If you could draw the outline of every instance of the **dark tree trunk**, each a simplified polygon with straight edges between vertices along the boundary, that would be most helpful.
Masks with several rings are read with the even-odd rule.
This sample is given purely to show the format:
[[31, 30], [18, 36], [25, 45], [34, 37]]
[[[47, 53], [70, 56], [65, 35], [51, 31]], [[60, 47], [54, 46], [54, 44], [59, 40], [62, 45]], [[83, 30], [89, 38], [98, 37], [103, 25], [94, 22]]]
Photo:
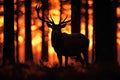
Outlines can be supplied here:
[[17, 12], [16, 10], [17, 19], [16, 20], [17, 24], [16, 37], [16, 62], [19, 63], [19, 43], [18, 39], [19, 33], [19, 27], [18, 23], [19, 15], [19, 0], [17, 0]]
[[25, 61], [31, 61], [32, 63], [33, 59], [32, 49], [31, 38], [31, 0], [25, 0]]
[[117, 59], [116, 54], [116, 13], [115, 9], [116, 9], [114, 2], [114, 0], [113, 1], [109, 0], [94, 0], [94, 24], [95, 30], [96, 46], [96, 62], [116, 62]]
[[[41, 27], [42, 33], [42, 60], [44, 61], [48, 61], [48, 44], [45, 40], [45, 37], [47, 37], [45, 34], [45, 28], [44, 21], [42, 21], [42, 29]], [[42, 5], [43, 3], [42, 10], [42, 17], [44, 20], [45, 16], [45, 10], [46, 10], [48, 6], [47, 2], [48, 4], [48, 0], [42, 0]]]
[[85, 6], [86, 10], [85, 17], [86, 22], [85, 20], [86, 24], [85, 28], [86, 26], [85, 30], [86, 29], [85, 31], [87, 32], [85, 33], [88, 38], [88, 0], [86, 0], [86, 4]]
[[62, 7], [63, 3], [62, 0], [60, 0], [60, 21], [62, 20], [62, 16], [61, 18], [63, 8]]
[[14, 64], [15, 63], [14, 48], [14, 0], [4, 0], [4, 39], [3, 54], [3, 64], [9, 63], [10, 64]]
[[71, 25], [72, 33], [80, 33], [80, 0], [71, 0], [71, 8], [72, 12], [71, 17], [72, 20]]

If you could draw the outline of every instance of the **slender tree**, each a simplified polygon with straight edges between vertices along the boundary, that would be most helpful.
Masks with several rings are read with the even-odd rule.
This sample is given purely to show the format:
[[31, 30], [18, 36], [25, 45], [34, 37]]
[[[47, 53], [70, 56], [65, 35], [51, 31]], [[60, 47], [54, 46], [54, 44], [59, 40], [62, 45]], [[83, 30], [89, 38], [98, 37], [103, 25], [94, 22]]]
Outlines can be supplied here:
[[86, 24], [86, 36], [88, 36], [88, 0], [86, 0], [85, 8], [86, 8], [85, 18], [86, 22], [85, 20]]
[[[42, 28], [41, 26], [42, 34], [42, 60], [44, 61], [48, 61], [48, 43], [45, 41], [45, 37], [47, 37], [45, 34], [45, 28], [44, 21], [42, 21]], [[44, 20], [45, 16], [45, 12], [48, 6], [48, 0], [41, 0], [42, 4], [42, 17]]]
[[15, 63], [14, 50], [14, 0], [4, 0], [4, 38], [3, 53], [3, 64], [9, 63], [10, 64], [14, 64]]
[[71, 0], [71, 9], [72, 13], [71, 16], [72, 22], [71, 23], [72, 33], [79, 33], [80, 31], [80, 0]]
[[31, 0], [25, 0], [25, 61], [31, 61], [32, 63], [33, 59], [32, 49], [31, 38]]
[[16, 13], [17, 17], [17, 19], [16, 20], [17, 24], [16, 37], [16, 62], [19, 63], [19, 40], [18, 42], [19, 29], [18, 21], [19, 17], [19, 0], [17, 0], [17, 5], [16, 3], [17, 7]]
[[114, 0], [113, 1], [109, 0], [94, 0], [94, 20], [95, 34], [96, 46], [95, 44], [96, 48], [95, 47], [96, 51], [96, 62], [114, 62], [112, 63], [116, 62], [117, 58], [116, 53], [116, 15], [115, 11], [116, 13], [115, 8], [116, 8], [115, 5]]

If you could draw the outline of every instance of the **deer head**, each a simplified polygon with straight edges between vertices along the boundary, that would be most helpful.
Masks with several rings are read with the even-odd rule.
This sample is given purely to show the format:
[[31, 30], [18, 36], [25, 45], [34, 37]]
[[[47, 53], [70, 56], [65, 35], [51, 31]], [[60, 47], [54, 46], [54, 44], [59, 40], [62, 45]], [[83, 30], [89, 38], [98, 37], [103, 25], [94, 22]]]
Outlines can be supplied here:
[[46, 20], [41, 17], [40, 18], [39, 12], [41, 8], [40, 6], [36, 6], [35, 9], [37, 13], [38, 18], [43, 21], [47, 23], [47, 26], [53, 29], [53, 30], [57, 29], [60, 30], [60, 29], [65, 27], [67, 23], [71, 21], [72, 20], [67, 20], [66, 22], [66, 20], [68, 16], [62, 21], [60, 20], [59, 24], [55, 24], [54, 19], [53, 21], [51, 14], [50, 16], [50, 20], [47, 16], [47, 20]]

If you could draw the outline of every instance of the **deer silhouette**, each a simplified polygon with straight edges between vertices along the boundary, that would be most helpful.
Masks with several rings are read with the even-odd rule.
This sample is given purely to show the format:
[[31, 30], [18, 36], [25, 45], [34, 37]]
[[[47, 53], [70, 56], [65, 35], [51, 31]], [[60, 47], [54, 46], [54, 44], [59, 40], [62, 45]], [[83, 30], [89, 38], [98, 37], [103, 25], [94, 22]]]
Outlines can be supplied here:
[[[71, 20], [67, 20], [66, 22], [67, 17], [62, 21], [59, 22], [59, 24], [55, 24], [54, 21], [50, 15], [50, 18], [52, 19], [47, 18], [47, 20], [44, 19], [40, 17], [39, 12], [41, 8], [39, 6], [35, 6], [37, 7], [35, 8], [37, 13], [38, 18], [43, 21], [46, 22], [48, 27], [51, 28], [52, 28], [51, 41], [52, 45], [54, 49], [57, 54], [57, 55], [59, 62], [61, 68], [62, 66], [62, 56], [65, 56], [65, 65], [69, 64], [68, 63], [68, 57], [71, 56], [76, 56], [76, 59], [81, 61], [84, 65], [84, 63], [88, 64], [88, 53], [89, 39], [84, 35], [80, 33], [74, 33], [70, 34], [64, 33], [61, 32], [61, 28], [64, 28], [68, 22], [72, 21]], [[79, 55], [82, 53], [83, 53], [84, 59]]]

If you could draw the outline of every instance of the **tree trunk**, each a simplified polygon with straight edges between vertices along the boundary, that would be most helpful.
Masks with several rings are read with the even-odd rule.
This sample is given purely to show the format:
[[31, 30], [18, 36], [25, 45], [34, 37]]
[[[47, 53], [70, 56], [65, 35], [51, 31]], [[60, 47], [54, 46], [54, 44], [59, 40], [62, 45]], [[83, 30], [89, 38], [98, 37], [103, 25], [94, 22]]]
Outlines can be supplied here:
[[116, 14], [115, 7], [116, 9], [114, 2], [109, 0], [94, 0], [94, 24], [95, 30], [96, 46], [96, 62], [115, 62], [117, 61], [116, 52]]
[[[42, 21], [42, 29], [41, 27], [42, 33], [42, 60], [44, 61], [48, 61], [48, 44], [45, 40], [45, 37], [47, 37], [45, 34], [45, 28], [44, 21]], [[42, 8], [42, 17], [44, 20], [45, 16], [45, 10], [46, 10], [48, 6], [47, 2], [48, 4], [48, 0], [42, 0], [42, 5], [43, 3]]]
[[32, 63], [33, 59], [32, 49], [31, 38], [31, 0], [25, 0], [25, 61], [31, 61]]
[[88, 0], [86, 0], [86, 3], [85, 7], [86, 9], [85, 18], [86, 22], [85, 20], [86, 23], [85, 29], [86, 33], [85, 34], [88, 38]]
[[17, 19], [16, 20], [17, 24], [16, 37], [16, 62], [19, 63], [19, 43], [18, 39], [19, 33], [19, 26], [18, 22], [19, 16], [19, 0], [17, 0], [17, 12], [16, 10]]
[[4, 39], [3, 54], [3, 64], [7, 64], [6, 63], [10, 64], [14, 64], [15, 63], [14, 48], [14, 0], [4, 0]]
[[71, 0], [71, 11], [72, 9], [71, 20], [72, 18], [71, 27], [72, 33], [80, 33], [80, 0]]

